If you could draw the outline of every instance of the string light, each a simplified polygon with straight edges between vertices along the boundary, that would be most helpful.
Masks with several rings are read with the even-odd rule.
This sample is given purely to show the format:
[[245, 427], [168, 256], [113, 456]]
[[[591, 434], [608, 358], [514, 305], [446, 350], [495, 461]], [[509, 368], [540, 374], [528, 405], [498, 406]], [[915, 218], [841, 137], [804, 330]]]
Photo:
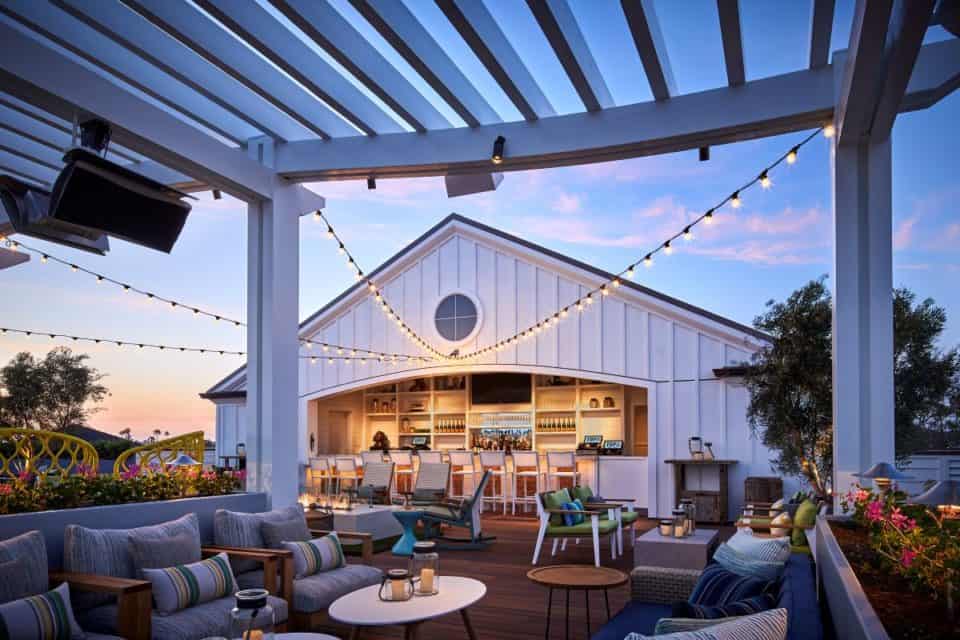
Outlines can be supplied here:
[[47, 263], [47, 262], [49, 258], [45, 253], [41, 258], [41, 263]]
[[825, 138], [829, 139], [834, 137], [835, 133], [835, 126], [831, 123], [826, 125], [823, 129], [823, 134]]
[[652, 254], [648, 254], [644, 257], [643, 262], [644, 266], [648, 268], [652, 267], [653, 263], [653, 259], [651, 255]]
[[742, 203], [738, 190], [731, 195], [730, 199], [730, 203], [733, 208], [741, 208]]
[[706, 225], [710, 225], [713, 223], [714, 219], [713, 209], [709, 209], [703, 216], [703, 220]]
[[694, 238], [693, 237], [690, 227], [688, 226], [689, 227], [685, 227], [683, 231], [682, 236], [685, 241], [690, 241]]
[[319, 210], [315, 211], [313, 216], [315, 221], [319, 222], [322, 221], [322, 216]]
[[786, 157], [786, 162], [791, 165], [797, 161], [798, 155], [798, 148], [794, 146], [788, 153]]
[[630, 265], [627, 270], [626, 269], [625, 275], [628, 279], [632, 279], [634, 277], [635, 273], [635, 265]]
[[759, 179], [760, 184], [763, 189], [768, 189], [771, 187], [772, 183], [768, 175], [768, 173], [766, 170], [760, 174]]
[[665, 255], [671, 255], [673, 251], [670, 241], [666, 241], [663, 245], [663, 250]]

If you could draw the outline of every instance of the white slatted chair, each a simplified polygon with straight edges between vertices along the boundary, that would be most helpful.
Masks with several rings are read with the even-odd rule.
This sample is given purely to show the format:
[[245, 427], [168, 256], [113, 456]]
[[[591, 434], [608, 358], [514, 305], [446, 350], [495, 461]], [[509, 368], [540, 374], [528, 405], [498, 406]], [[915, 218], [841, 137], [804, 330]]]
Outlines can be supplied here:
[[329, 493], [332, 480], [332, 475], [329, 460], [325, 457], [310, 458], [309, 465], [309, 479], [308, 486], [317, 498], [324, 493]]
[[447, 494], [450, 476], [450, 464], [442, 462], [438, 463], [421, 463], [412, 496], [412, 503], [417, 504], [433, 504], [443, 501]]
[[384, 463], [384, 457], [382, 451], [364, 451], [360, 453], [360, 457], [362, 461], [362, 465], [365, 467], [370, 463]]
[[[451, 471], [450, 488], [448, 494], [450, 498], [464, 499], [472, 496], [472, 491], [477, 487], [477, 469], [475, 465], [475, 459], [472, 451], [453, 450], [448, 452]], [[459, 492], [456, 491], [456, 485], [455, 480], [458, 476], [461, 480], [461, 487]], [[468, 478], [470, 481], [470, 492], [468, 494], [467, 483]]]
[[405, 450], [391, 450], [389, 453], [389, 460], [394, 463], [394, 473], [395, 477], [392, 497], [399, 493], [410, 491], [413, 485], [414, 471], [413, 455], [411, 451]]
[[[514, 451], [512, 455], [513, 465], [513, 482], [511, 499], [512, 509], [512, 515], [516, 514], [517, 503], [521, 505], [524, 511], [530, 505], [534, 505], [538, 512], [540, 502], [538, 496], [542, 490], [543, 476], [539, 454], [535, 451]], [[528, 488], [531, 478], [535, 487], [532, 494]]]
[[343, 486], [345, 482], [350, 483], [352, 489], [358, 489], [361, 476], [361, 471], [355, 456], [337, 456], [335, 459], [336, 467], [337, 493], [343, 493]]
[[488, 504], [494, 505], [498, 502], [502, 503], [503, 512], [506, 516], [510, 473], [507, 467], [505, 451], [481, 451], [479, 455], [481, 472], [491, 471], [491, 481], [489, 494], [484, 496], [484, 508]]
[[547, 467], [546, 471], [547, 487], [551, 490], [559, 490], [562, 479], [569, 479], [571, 488], [579, 483], [579, 478], [580, 474], [577, 470], [575, 452], [571, 451], [547, 451]]
[[442, 451], [418, 451], [417, 456], [421, 466], [424, 464], [438, 464], [443, 462], [442, 457]]
[[362, 500], [367, 500], [371, 504], [389, 504], [393, 479], [394, 464], [390, 462], [369, 462], [364, 465], [362, 480], [357, 490], [357, 497]]

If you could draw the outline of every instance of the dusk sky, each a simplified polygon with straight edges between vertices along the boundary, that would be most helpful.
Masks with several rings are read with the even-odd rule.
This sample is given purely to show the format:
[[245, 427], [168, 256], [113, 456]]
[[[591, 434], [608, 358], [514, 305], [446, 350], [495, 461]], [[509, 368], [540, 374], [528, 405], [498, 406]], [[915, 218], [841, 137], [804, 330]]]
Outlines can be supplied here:
[[[362, 182], [316, 183], [308, 186], [327, 198], [326, 213], [364, 270], [370, 271], [452, 211], [478, 220], [604, 269], [619, 272], [750, 178], [809, 133], [801, 133], [713, 148], [710, 162], [700, 163], [695, 152], [552, 170], [507, 173], [498, 191], [448, 200], [441, 178], [379, 181], [373, 192]], [[770, 299], [781, 300], [809, 280], [831, 272], [832, 235], [829, 142], [819, 136], [802, 150], [798, 163], [772, 172], [772, 190], [750, 189], [740, 210], [724, 209], [713, 226], [701, 228], [693, 241], [636, 274], [640, 283], [744, 323], [750, 323]], [[960, 95], [953, 94], [931, 109], [899, 116], [893, 134], [894, 283], [936, 300], [949, 314], [943, 347], [960, 344], [960, 217], [955, 206], [960, 196], [956, 150], [960, 145]], [[0, 325], [25, 329], [244, 351], [245, 331], [147, 300], [57, 264], [34, 261], [0, 272]], [[111, 238], [112, 252], [102, 258], [25, 238], [26, 243], [134, 286], [244, 320], [246, 315], [246, 206], [226, 196], [217, 202], [203, 192], [170, 256]], [[129, 426], [139, 438], [158, 428], [174, 432], [201, 429], [213, 434], [214, 406], [197, 395], [243, 362], [240, 358], [150, 351], [127, 347], [70, 343], [7, 334], [0, 336], [0, 363], [22, 350], [41, 355], [59, 343], [90, 354], [112, 394], [90, 424], [113, 431]], [[679, 92], [690, 93], [726, 84], [715, 1], [657, 2], [657, 6]], [[770, 3], [741, 2], [748, 81], [804, 67], [810, 1]], [[617, 105], [652, 99], [617, 1], [571, 3]], [[486, 0], [492, 13], [517, 46], [559, 114], [582, 110], [581, 103], [523, 1]], [[301, 220], [300, 316], [305, 317], [352, 284], [352, 276], [319, 225], [310, 216]], [[520, 116], [432, 2], [406, 2], [507, 121]], [[853, 2], [838, 1], [832, 50], [846, 48]], [[355, 25], [361, 20], [344, 1], [336, 5]], [[433, 101], [453, 122], [459, 119], [433, 95]], [[937, 27], [927, 35], [930, 42], [947, 36]], [[410, 77], [395, 53], [387, 57]]]

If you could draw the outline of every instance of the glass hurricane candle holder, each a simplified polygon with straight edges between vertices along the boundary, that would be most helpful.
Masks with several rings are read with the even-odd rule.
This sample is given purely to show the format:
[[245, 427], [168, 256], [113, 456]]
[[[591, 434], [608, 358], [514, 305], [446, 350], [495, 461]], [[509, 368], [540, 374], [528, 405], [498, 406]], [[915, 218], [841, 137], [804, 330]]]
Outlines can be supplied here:
[[659, 532], [661, 536], [669, 537], [673, 535], [673, 519], [661, 519], [659, 522]]
[[379, 599], [385, 602], [410, 600], [413, 596], [414, 592], [414, 586], [409, 573], [406, 569], [390, 569], [382, 580], [380, 589], [378, 593]]
[[414, 586], [414, 594], [418, 596], [436, 595], [439, 591], [440, 578], [439, 563], [439, 556], [436, 550], [436, 542], [422, 541], [414, 543], [414, 550], [410, 560], [410, 573]]
[[676, 508], [672, 510], [673, 536], [676, 538], [683, 538], [686, 534], [686, 515], [683, 508]]
[[230, 638], [240, 638], [244, 640], [274, 640], [274, 610], [268, 602], [268, 591], [264, 589], [249, 589], [239, 591], [235, 594], [236, 605], [230, 613]]

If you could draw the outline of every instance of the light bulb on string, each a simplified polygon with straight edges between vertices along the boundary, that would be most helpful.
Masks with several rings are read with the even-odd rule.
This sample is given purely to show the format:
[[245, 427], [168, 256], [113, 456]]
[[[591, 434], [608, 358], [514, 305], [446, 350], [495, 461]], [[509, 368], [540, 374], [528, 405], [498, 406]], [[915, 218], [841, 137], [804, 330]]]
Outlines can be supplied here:
[[615, 288], [619, 288], [621, 284], [621, 282], [619, 279], [615, 278], [612, 282], [612, 286]]
[[766, 170], [765, 170], [759, 175], [759, 180], [760, 184], [763, 189], [769, 189], [772, 185], [771, 181]]
[[70, 266], [72, 271], [76, 273], [79, 269], [80, 268], [76, 265], [72, 264]]
[[342, 242], [338, 244], [338, 248], [337, 250], [340, 255], [344, 255], [346, 252], [345, 248]]
[[43, 254], [41, 257], [41, 263], [47, 263], [49, 258], [46, 254]]
[[682, 238], [686, 241], [690, 242], [693, 238], [692, 232], [690, 227], [688, 226], [686, 227], [685, 227], [682, 234]]
[[663, 250], [666, 255], [671, 255], [673, 251], [670, 241], [666, 241], [663, 245]]
[[568, 317], [569, 312], [567, 307], [565, 307], [561, 310], [560, 314], [561, 318], [565, 318]]
[[335, 235], [334, 231], [330, 225], [328, 223], [326, 234], [329, 239], [334, 239]]
[[703, 220], [706, 225], [712, 225], [714, 221], [714, 216], [713, 209], [709, 209], [703, 216]]
[[587, 294], [586, 298], [586, 302], [588, 305], [593, 304], [594, 301], [592, 296], [592, 292]]
[[786, 163], [792, 165], [797, 161], [798, 155], [798, 147], [793, 147], [788, 153], [786, 157]]
[[647, 254], [644, 258], [643, 262], [644, 266], [648, 268], [652, 267], [653, 263], [653, 259], [651, 255], [652, 254]]
[[831, 122], [823, 128], [823, 133], [824, 137], [829, 139], [834, 137], [836, 131], [834, 126]]
[[606, 296], [609, 295], [609, 291], [606, 285], [603, 285], [600, 290], [602, 295]]
[[322, 221], [323, 217], [320, 211], [319, 210], [315, 211], [314, 216], [313, 216], [316, 222], [318, 222]]
[[738, 190], [731, 195], [730, 200], [731, 206], [734, 208], [741, 208], [742, 203]]
[[632, 279], [634, 277], [635, 273], [635, 265], [630, 265], [626, 271], [624, 276], [628, 278], [628, 279]]

